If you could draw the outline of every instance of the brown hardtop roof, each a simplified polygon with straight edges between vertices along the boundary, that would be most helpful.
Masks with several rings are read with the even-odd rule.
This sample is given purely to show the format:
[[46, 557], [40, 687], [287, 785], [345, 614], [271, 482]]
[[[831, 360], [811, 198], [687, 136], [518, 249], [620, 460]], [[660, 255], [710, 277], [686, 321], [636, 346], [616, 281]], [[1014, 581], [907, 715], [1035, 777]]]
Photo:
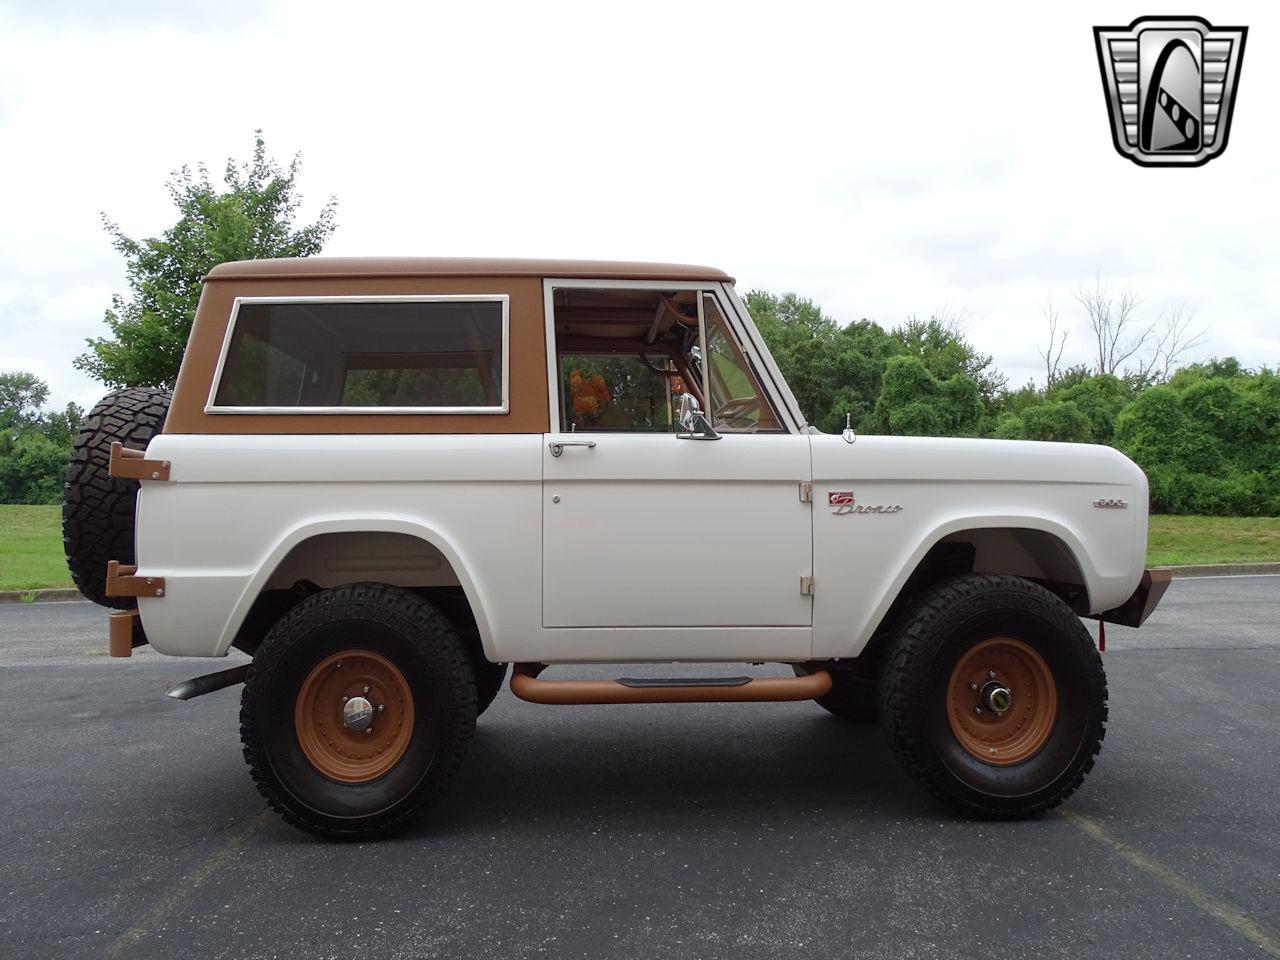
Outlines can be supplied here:
[[732, 282], [733, 278], [718, 269], [706, 266], [624, 261], [549, 259], [412, 257], [311, 257], [268, 259], [229, 262], [214, 266], [205, 280], [249, 279], [356, 278], [399, 277], [494, 277], [523, 276], [584, 279], [655, 280]]

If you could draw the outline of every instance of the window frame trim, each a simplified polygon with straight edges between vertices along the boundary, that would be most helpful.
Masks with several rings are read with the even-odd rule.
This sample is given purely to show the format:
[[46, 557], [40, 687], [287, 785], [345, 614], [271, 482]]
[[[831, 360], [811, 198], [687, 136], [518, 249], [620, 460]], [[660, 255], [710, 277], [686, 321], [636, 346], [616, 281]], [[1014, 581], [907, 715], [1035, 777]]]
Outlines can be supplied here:
[[[740, 310], [731, 284], [720, 281], [685, 281], [558, 278], [544, 277], [543, 282], [550, 434], [559, 434], [565, 431], [558, 410], [557, 349], [555, 336], [554, 295], [555, 289], [690, 290], [713, 295], [729, 328], [744, 356], [752, 363], [762, 390], [780, 418], [781, 433], [761, 434], [774, 436], [803, 434], [806, 426], [789, 391], [779, 390], [777, 381], [781, 376], [763, 344], [753, 323], [744, 319], [746, 309]], [[702, 301], [698, 298], [700, 337], [706, 324], [702, 319]], [[632, 434], [620, 432], [612, 435], [624, 436]]]
[[[340, 415], [344, 416], [375, 415], [504, 415], [510, 413], [510, 294], [459, 294], [246, 296], [235, 296], [204, 410], [208, 415]], [[494, 406], [269, 406], [253, 405], [241, 406], [217, 404], [215, 400], [224, 372], [242, 304], [363, 303], [431, 303], [436, 302], [495, 302], [501, 305], [501, 404]]]

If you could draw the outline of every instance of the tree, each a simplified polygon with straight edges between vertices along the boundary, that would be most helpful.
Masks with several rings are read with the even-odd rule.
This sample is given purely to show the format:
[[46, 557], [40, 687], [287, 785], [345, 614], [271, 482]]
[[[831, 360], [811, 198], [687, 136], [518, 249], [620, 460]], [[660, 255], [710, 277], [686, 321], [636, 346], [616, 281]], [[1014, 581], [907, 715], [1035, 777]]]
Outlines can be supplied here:
[[63, 476], [70, 454], [69, 449], [57, 445], [38, 432], [24, 434], [0, 452], [0, 503], [28, 504], [57, 503], [61, 500]]
[[1090, 439], [1091, 427], [1090, 419], [1083, 413], [1075, 402], [1069, 401], [1052, 401], [1029, 407], [1021, 415], [1023, 428], [1020, 439], [1045, 441], [1078, 442]]
[[244, 163], [227, 160], [219, 190], [202, 164], [193, 172], [185, 165], [173, 175], [167, 186], [179, 216], [177, 222], [158, 237], [136, 240], [128, 237], [112, 219], [102, 218], [115, 248], [126, 260], [130, 297], [114, 296], [104, 318], [110, 335], [88, 340], [89, 350], [74, 361], [75, 366], [111, 387], [173, 387], [206, 273], [217, 264], [233, 260], [308, 256], [318, 253], [335, 228], [336, 199], [330, 198], [313, 223], [295, 230], [294, 223], [302, 201], [296, 183], [301, 163], [300, 153], [283, 169], [268, 157], [261, 131], [256, 131], [252, 157]]
[[1159, 324], [1153, 331], [1153, 343], [1148, 368], [1150, 374], [1162, 382], [1167, 381], [1174, 370], [1187, 354], [1203, 343], [1208, 333], [1208, 328], [1193, 328], [1196, 311], [1185, 304], [1180, 303], [1173, 306], [1161, 316]]
[[41, 425], [41, 433], [58, 447], [70, 448], [74, 443], [85, 415], [84, 409], [70, 401], [62, 411], [55, 411], [44, 414]]
[[1067, 329], [1059, 330], [1059, 315], [1050, 297], [1040, 309], [1048, 327], [1048, 346], [1042, 349], [1037, 344], [1037, 351], [1046, 364], [1045, 390], [1051, 390], [1059, 378], [1061, 359], [1067, 337]]
[[1162, 512], [1237, 515], [1274, 515], [1280, 511], [1280, 378], [1266, 368], [1254, 374], [1246, 371], [1230, 377], [1205, 376], [1203, 369], [1180, 372], [1167, 383], [1144, 390], [1115, 418], [1115, 445], [1138, 463], [1149, 475], [1152, 509]]
[[966, 374], [960, 373], [944, 380], [935, 377], [920, 358], [913, 356], [897, 356], [890, 359], [885, 366], [881, 389], [875, 405], [871, 427], [892, 434], [922, 436], [973, 436], [982, 417], [983, 407], [977, 384]]
[[1132, 398], [1132, 393], [1125, 383], [1114, 376], [1105, 374], [1086, 378], [1051, 392], [1050, 396], [1056, 401], [1073, 404], [1088, 421], [1088, 430], [1080, 436], [1068, 438], [1086, 440], [1097, 443], [1110, 443], [1113, 436], [1115, 419]]
[[0, 503], [56, 503], [60, 499], [63, 475], [84, 412], [74, 404], [68, 404], [64, 411], [45, 414], [41, 409], [49, 395], [48, 385], [34, 374], [26, 371], [0, 372]]
[[1091, 288], [1082, 284], [1076, 291], [1075, 299], [1085, 309], [1087, 326], [1094, 340], [1096, 364], [1095, 372], [1099, 374], [1115, 374], [1123, 369], [1125, 363], [1145, 347], [1152, 336], [1152, 325], [1141, 323], [1135, 313], [1143, 301], [1128, 288], [1116, 294], [1106, 284], [1098, 273]]
[[781, 296], [754, 290], [746, 294], [745, 303], [807, 420], [815, 424], [829, 411], [834, 384], [835, 337], [839, 327], [812, 300], [790, 293]]
[[993, 357], [977, 351], [967, 340], [958, 314], [950, 317], [935, 315], [923, 321], [912, 315], [902, 324], [892, 329], [889, 334], [900, 342], [903, 354], [919, 358], [927, 369], [938, 379], [945, 380], [962, 374], [975, 383], [983, 402], [991, 403], [1007, 383], [1007, 378], [993, 367]]
[[11, 442], [40, 422], [41, 410], [49, 395], [48, 385], [34, 374], [27, 371], [0, 372], [0, 435]]

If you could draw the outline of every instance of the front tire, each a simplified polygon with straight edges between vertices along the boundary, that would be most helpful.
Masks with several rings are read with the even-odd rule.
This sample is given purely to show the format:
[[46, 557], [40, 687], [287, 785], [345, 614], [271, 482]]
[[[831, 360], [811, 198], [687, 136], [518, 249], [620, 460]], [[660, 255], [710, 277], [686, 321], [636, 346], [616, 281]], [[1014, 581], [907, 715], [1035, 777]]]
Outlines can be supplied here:
[[473, 670], [476, 679], [477, 695], [477, 716], [483, 714], [492, 704], [501, 690], [507, 674], [509, 665], [505, 663], [492, 663], [485, 659], [482, 654], [477, 658], [473, 660]]
[[285, 820], [307, 831], [335, 838], [358, 839], [384, 833], [425, 812], [439, 799], [460, 765], [476, 721], [476, 685], [467, 651], [448, 620], [427, 601], [409, 591], [382, 585], [356, 584], [318, 592], [297, 605], [267, 633], [251, 664], [242, 696], [241, 732], [244, 754], [259, 791]]
[[[862, 667], [829, 670], [833, 685], [828, 693], [815, 699], [816, 703], [829, 713], [842, 720], [860, 723], [874, 723], [878, 720], [877, 683], [875, 673]], [[796, 665], [792, 669], [797, 677], [808, 675], [813, 671], [807, 667]]]
[[889, 741], [908, 773], [930, 794], [952, 808], [980, 815], [1011, 818], [1036, 814], [1059, 804], [1077, 788], [1092, 767], [1103, 740], [1108, 711], [1106, 679], [1098, 652], [1079, 619], [1061, 600], [1037, 584], [1012, 576], [973, 574], [944, 580], [922, 596], [904, 619], [883, 663], [880, 684], [880, 719]]

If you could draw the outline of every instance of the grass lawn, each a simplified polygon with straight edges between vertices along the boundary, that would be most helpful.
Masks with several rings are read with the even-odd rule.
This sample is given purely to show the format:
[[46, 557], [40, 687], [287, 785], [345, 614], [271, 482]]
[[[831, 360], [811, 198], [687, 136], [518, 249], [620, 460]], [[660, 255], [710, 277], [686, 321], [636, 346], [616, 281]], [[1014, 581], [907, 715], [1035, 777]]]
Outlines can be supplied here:
[[70, 587], [72, 583], [64, 558], [61, 537], [61, 508], [57, 505], [0, 505], [0, 590], [9, 591], [53, 587]]
[[[1280, 561], [1280, 518], [1234, 518], [1179, 516], [1153, 516], [1150, 522], [1148, 566], [1191, 564]], [[61, 539], [59, 506], [0, 505], [0, 592], [72, 586], [64, 561]]]
[[1160, 515], [1151, 517], [1148, 540], [1148, 566], [1280, 561], [1280, 517], [1213, 517]]

